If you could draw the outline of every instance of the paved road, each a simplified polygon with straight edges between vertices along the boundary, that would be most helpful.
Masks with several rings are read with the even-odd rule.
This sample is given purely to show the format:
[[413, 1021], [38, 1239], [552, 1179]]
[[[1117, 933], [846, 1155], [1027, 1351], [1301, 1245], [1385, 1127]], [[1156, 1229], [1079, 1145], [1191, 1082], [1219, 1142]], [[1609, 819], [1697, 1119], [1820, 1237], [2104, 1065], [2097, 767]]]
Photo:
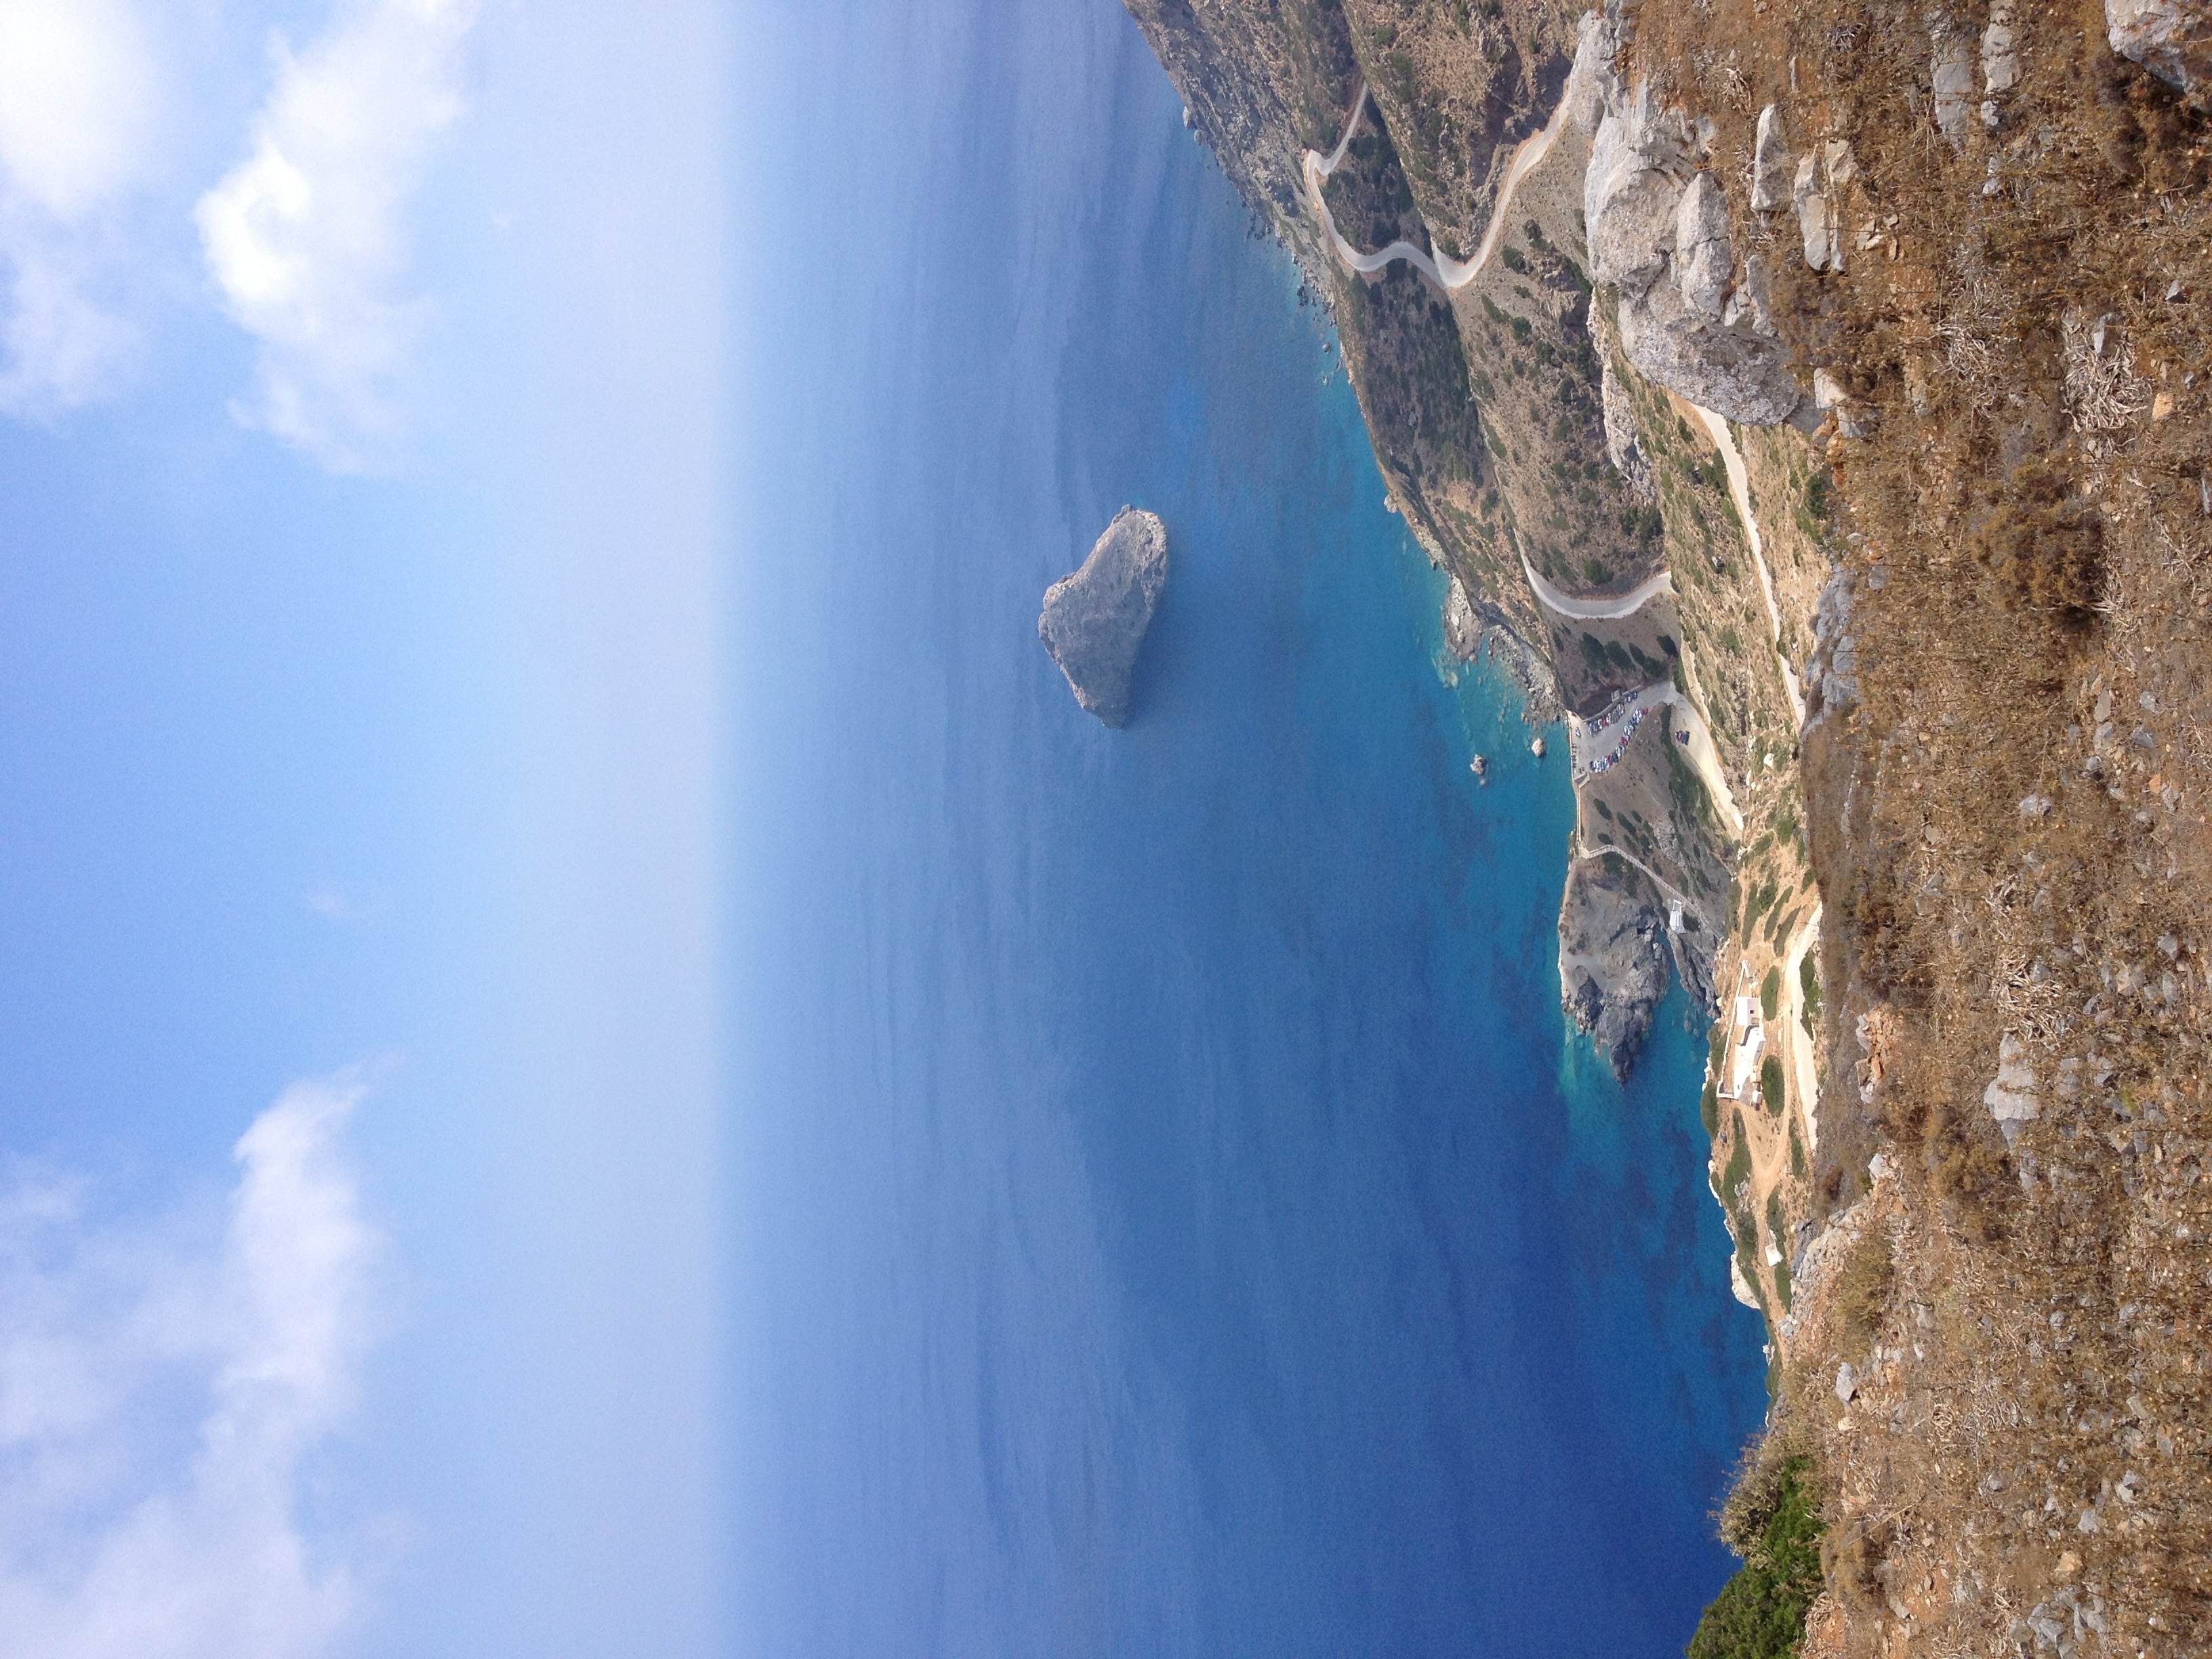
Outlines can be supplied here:
[[1674, 592], [1670, 571], [1661, 571], [1624, 595], [1580, 599], [1567, 594], [1535, 571], [1523, 553], [1522, 560], [1527, 578], [1540, 602], [1558, 614], [1580, 620], [1620, 619], [1630, 616], [1656, 594]]
[[1438, 250], [1434, 255], [1401, 239], [1370, 254], [1359, 252], [1339, 233], [1322, 192], [1323, 181], [1340, 166], [1364, 112], [1369, 94], [1365, 81], [1360, 81], [1350, 115], [1336, 145], [1326, 159], [1311, 149], [1304, 153], [1304, 173], [1309, 200], [1340, 260], [1356, 273], [1368, 274], [1382, 270], [1395, 260], [1405, 259], [1447, 291], [1464, 287], [1485, 267], [1504, 234], [1513, 192], [1518, 183], [1546, 157], [1565, 124], [1571, 99], [1572, 75], [1547, 127], [1518, 145], [1511, 159], [1483, 240], [1472, 259], [1463, 263]]

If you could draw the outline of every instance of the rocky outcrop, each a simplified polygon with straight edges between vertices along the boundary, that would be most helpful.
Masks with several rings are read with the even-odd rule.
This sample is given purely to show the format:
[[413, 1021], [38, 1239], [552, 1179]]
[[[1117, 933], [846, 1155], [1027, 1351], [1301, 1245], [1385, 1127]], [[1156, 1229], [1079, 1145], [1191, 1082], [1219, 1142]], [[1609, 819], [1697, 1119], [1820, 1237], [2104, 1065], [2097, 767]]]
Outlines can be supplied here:
[[2212, 93], [2212, 6], [2201, 0], [2104, 0], [2109, 40], [2112, 51], [2138, 64], [2202, 107]]
[[1167, 578], [1167, 539], [1164, 526], [1157, 515], [1124, 506], [1097, 543], [1081, 567], [1048, 588], [1038, 626], [1039, 635], [1066, 676], [1080, 706], [1110, 727], [1124, 727], [1129, 720], [1133, 667]]
[[1626, 483], [1632, 496], [1642, 504], [1656, 505], [1659, 496], [1648, 459], [1642, 452], [1635, 416], [1627, 393], [1613, 374], [1610, 355], [1601, 360], [1601, 404], [1608, 459]]
[[[1631, 364], [1650, 379], [1697, 404], [1745, 424], [1773, 425], [1789, 420], [1802, 401], [1786, 349], [1775, 336], [1764, 292], [1764, 270], [1747, 268], [1739, 283], [1724, 195], [1711, 173], [1698, 167], [1703, 142], [1681, 110], [1658, 108], [1647, 82], [1624, 94], [1610, 75], [1599, 80], [1603, 94], [1583, 194], [1593, 277], [1619, 291], [1619, 339]], [[1605, 37], [1595, 30], [1583, 40], [1586, 53]], [[1770, 167], [1779, 131], [1768, 124]]]
[[1664, 939], [1668, 918], [1658, 908], [1638, 896], [1645, 883], [1632, 871], [1609, 872], [1603, 859], [1577, 860], [1571, 867], [1559, 921], [1561, 994], [1564, 1010], [1578, 1028], [1591, 1036], [1617, 1078], [1626, 1079], [1668, 982], [1668, 956]]

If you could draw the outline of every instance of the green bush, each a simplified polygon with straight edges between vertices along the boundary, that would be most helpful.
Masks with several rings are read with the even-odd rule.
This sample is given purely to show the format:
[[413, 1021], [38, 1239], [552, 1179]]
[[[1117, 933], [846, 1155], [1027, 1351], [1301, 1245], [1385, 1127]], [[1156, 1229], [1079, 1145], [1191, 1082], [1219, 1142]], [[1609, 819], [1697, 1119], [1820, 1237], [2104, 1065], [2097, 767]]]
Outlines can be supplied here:
[[1748, 1178], [1751, 1172], [1751, 1162], [1741, 1112], [1734, 1113], [1734, 1146], [1723, 1177], [1723, 1202], [1733, 1203], [1736, 1189]]
[[1802, 996], [1802, 1023], [1808, 1036], [1814, 1030], [1814, 1021], [1820, 1012], [1821, 1005], [1821, 989], [1814, 955], [1809, 949], [1801, 959], [1800, 976]]
[[1704, 1087], [1701, 1100], [1701, 1122], [1709, 1139], [1717, 1135], [1718, 1127], [1717, 1082], [1709, 1078]]
[[[1686, 1650], [1688, 1659], [1784, 1659], [1795, 1654], [1802, 1638], [1807, 1612], [1822, 1586], [1819, 1544], [1822, 1530], [1814, 1496], [1807, 1486], [1808, 1459], [1796, 1455], [1783, 1462], [1777, 1474], [1760, 1482], [1771, 1489], [1755, 1495], [1765, 1514], [1749, 1545], [1744, 1565], [1706, 1609]], [[1743, 1532], [1759, 1518], [1755, 1513], [1741, 1517]]]
[[1791, 1171], [1794, 1177], [1801, 1180], [1806, 1177], [1808, 1166], [1806, 1157], [1796, 1121], [1793, 1118], [1789, 1127], [1789, 1144]]
[[1771, 1114], [1780, 1115], [1784, 1107], [1784, 1074], [1778, 1057], [1770, 1054], [1762, 1060], [1759, 1075], [1759, 1085], [1763, 1101]]
[[1760, 1004], [1764, 1019], [1771, 1021], [1777, 1018], [1781, 980], [1779, 965], [1771, 967], [1762, 984], [1760, 993]]

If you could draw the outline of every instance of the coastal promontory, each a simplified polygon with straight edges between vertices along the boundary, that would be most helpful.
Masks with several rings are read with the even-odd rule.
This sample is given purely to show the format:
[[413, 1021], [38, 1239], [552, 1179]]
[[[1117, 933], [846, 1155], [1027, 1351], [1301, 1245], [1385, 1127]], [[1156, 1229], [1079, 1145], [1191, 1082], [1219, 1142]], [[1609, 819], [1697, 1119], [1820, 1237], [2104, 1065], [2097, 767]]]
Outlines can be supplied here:
[[1123, 727], [1130, 719], [1132, 677], [1139, 649], [1156, 609], [1167, 577], [1167, 535], [1162, 520], [1154, 514], [1125, 506], [1112, 520], [1079, 568], [1053, 584], [1045, 595], [1038, 627], [1040, 637], [1064, 673], [1080, 706], [1110, 728]]

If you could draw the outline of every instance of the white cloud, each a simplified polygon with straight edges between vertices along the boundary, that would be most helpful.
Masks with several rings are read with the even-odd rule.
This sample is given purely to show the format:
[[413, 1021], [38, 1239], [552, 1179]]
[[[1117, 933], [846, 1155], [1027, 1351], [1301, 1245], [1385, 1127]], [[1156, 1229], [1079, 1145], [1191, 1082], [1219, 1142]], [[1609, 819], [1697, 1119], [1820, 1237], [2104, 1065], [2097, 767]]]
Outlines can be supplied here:
[[297, 56], [280, 41], [274, 46], [275, 86], [257, 124], [252, 154], [199, 202], [196, 213], [208, 264], [233, 319], [260, 342], [257, 391], [234, 411], [339, 471], [374, 471], [391, 463], [402, 437], [410, 349], [422, 322], [422, 304], [402, 295], [408, 262], [404, 210], [441, 135], [462, 112], [460, 52], [475, 15], [474, 0], [352, 0], [326, 34]]
[[364, 1219], [341, 1137], [362, 1086], [345, 1078], [296, 1085], [255, 1121], [234, 1148], [240, 1171], [221, 1231], [183, 1220], [139, 1231], [90, 1221], [82, 1185], [29, 1177], [0, 1200], [0, 1654], [6, 1659], [302, 1659], [325, 1652], [355, 1613], [359, 1572], [346, 1546], [309, 1537], [300, 1501], [316, 1453], [353, 1404], [357, 1366], [374, 1333], [380, 1238]]
[[0, 410], [40, 417], [92, 401], [112, 389], [127, 364], [136, 337], [111, 294], [117, 278], [111, 243], [115, 211], [143, 179], [154, 145], [161, 88], [141, 17], [128, 0], [0, 0], [0, 269], [4, 269], [5, 295], [0, 301]]

